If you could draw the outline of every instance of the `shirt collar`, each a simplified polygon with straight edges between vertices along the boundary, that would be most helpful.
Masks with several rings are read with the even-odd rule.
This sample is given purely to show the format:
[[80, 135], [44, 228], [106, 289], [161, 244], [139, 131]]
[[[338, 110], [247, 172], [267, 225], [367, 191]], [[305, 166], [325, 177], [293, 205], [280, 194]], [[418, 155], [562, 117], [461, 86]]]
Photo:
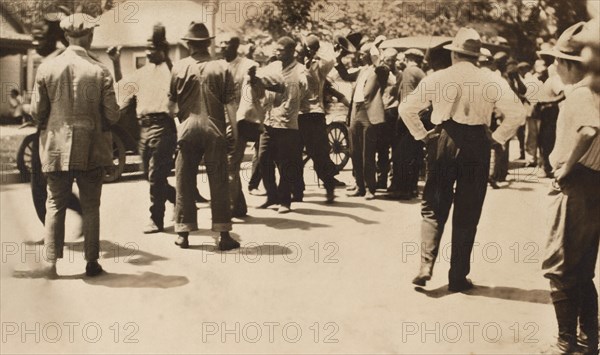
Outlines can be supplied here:
[[575, 90], [582, 87], [586, 87], [590, 85], [591, 81], [591, 76], [587, 75], [589, 76], [584, 77], [582, 80], [574, 84], [572, 84], [571, 88], [569, 91], [569, 93], [571, 93]]
[[67, 48], [67, 50], [70, 50], [78, 54], [83, 54], [87, 55], [87, 50], [80, 46], [74, 45], [69, 45]]

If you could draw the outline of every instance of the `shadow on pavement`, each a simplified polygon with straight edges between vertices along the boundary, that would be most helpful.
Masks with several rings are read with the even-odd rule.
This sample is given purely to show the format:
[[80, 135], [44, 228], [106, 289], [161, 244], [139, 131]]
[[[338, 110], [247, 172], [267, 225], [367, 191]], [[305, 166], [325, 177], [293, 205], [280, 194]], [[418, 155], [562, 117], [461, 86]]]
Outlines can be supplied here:
[[366, 224], [368, 225], [373, 224], [377, 224], [378, 222], [365, 219], [351, 214], [340, 212], [329, 210], [324, 210], [302, 209], [295, 209], [294, 212], [297, 213], [312, 216], [324, 216], [343, 217], [352, 219], [358, 223]]
[[[378, 207], [368, 203], [368, 200], [364, 203], [363, 203], [340, 201], [336, 199], [334, 203], [330, 205], [334, 207], [355, 208], [363, 208], [368, 209], [372, 211], [379, 212], [384, 211]], [[323, 201], [305, 201], [305, 202], [324, 205], [327, 204]]]
[[[84, 273], [72, 275], [58, 275], [57, 280], [81, 280], [88, 284], [98, 286], [102, 286], [114, 288], [170, 288], [179, 287], [189, 283], [188, 278], [183, 276], [167, 275], [163, 275], [151, 272], [146, 272], [139, 274], [129, 274], [111, 273], [106, 271], [100, 275], [95, 277], [87, 277]], [[29, 270], [27, 271], [16, 271], [12, 274], [14, 278], [29, 279], [43, 279], [47, 278], [47, 274], [37, 270]]]
[[214, 245], [207, 244], [195, 245], [190, 245], [189, 249], [194, 250], [200, 250], [206, 252], [213, 252], [219, 254], [235, 254], [237, 253], [242, 254], [245, 256], [262, 256], [267, 255], [271, 256], [278, 255], [289, 255], [294, 252], [286, 246], [276, 245], [260, 245], [251, 242], [246, 245], [248, 246], [243, 246], [238, 249], [231, 251], [221, 251]]
[[[150, 265], [154, 262], [168, 260], [167, 258], [144, 251], [140, 249], [138, 244], [134, 242], [128, 242], [121, 244], [105, 240], [101, 240], [100, 243], [100, 262], [104, 259], [109, 259], [113, 258], [117, 263], [119, 261], [140, 266], [145, 266]], [[65, 243], [65, 245], [69, 250], [83, 253], [83, 241], [79, 242], [75, 242]]]
[[[297, 220], [283, 218], [273, 217], [254, 217], [248, 216], [244, 218], [243, 222], [234, 222], [234, 224], [262, 225], [264, 225], [276, 229], [286, 230], [291, 229], [309, 230], [312, 228], [321, 228], [330, 227], [329, 225]], [[291, 214], [295, 213], [299, 210], [293, 209]], [[278, 212], [274, 211], [272, 212], [275, 214]], [[318, 211], [319, 214], [322, 211]]]
[[83, 278], [83, 281], [90, 285], [111, 287], [112, 288], [162, 288], [162, 289], [178, 287], [185, 285], [189, 283], [189, 279], [183, 276], [169, 275], [164, 275], [151, 272], [145, 272], [141, 274], [128, 274], [110, 273], [108, 272], [93, 278]]
[[[471, 296], [479, 296], [499, 299], [524, 302], [542, 304], [551, 304], [550, 292], [546, 290], [526, 290], [518, 288], [501, 286], [495, 287], [476, 285], [472, 289], [462, 292], [461, 293]], [[444, 285], [436, 289], [431, 290], [427, 290], [421, 287], [415, 287], [416, 291], [432, 298], [441, 298], [455, 293], [447, 290], [448, 286]]]

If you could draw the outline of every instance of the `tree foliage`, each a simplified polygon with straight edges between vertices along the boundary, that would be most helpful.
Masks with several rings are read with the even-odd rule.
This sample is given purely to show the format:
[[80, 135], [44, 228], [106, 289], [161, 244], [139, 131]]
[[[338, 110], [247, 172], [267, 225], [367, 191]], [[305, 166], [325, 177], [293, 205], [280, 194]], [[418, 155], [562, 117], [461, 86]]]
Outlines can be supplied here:
[[434, 1], [412, 0], [378, 0], [368, 1], [346, 0], [277, 0], [270, 3], [266, 10], [259, 16], [246, 23], [244, 29], [262, 30], [277, 39], [281, 35], [315, 33], [330, 41], [336, 33], [360, 32], [372, 39], [379, 35], [384, 35], [389, 38], [419, 35], [440, 35], [453, 36], [461, 26], [471, 26], [478, 30], [486, 42], [494, 42], [499, 36], [507, 39], [514, 56], [520, 60], [532, 60], [535, 56], [537, 37], [547, 40], [555, 37], [572, 24], [586, 20], [585, 0], [497, 0], [493, 2], [480, 0]]

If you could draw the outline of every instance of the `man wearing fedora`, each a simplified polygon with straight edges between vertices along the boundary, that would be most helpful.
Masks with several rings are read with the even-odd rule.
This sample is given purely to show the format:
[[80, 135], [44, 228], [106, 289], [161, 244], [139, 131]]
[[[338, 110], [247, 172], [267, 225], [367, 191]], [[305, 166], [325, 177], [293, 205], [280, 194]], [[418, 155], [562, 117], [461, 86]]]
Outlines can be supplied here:
[[[450, 209], [454, 204], [451, 252], [451, 265], [449, 273], [449, 291], [456, 292], [467, 290], [474, 285], [466, 278], [470, 270], [470, 257], [485, 197], [490, 159], [490, 144], [502, 144], [513, 136], [517, 129], [525, 121], [525, 110], [507, 83], [475, 66], [481, 53], [481, 42], [479, 34], [471, 28], [460, 28], [452, 43], [444, 47], [452, 52], [452, 64], [449, 68], [435, 72], [421, 81], [417, 88], [400, 103], [399, 114], [413, 136], [425, 143], [437, 143], [434, 157], [430, 157], [431, 164], [427, 175], [421, 211], [423, 218], [421, 229], [422, 249], [420, 272], [412, 283], [423, 287], [431, 277], [440, 242]], [[505, 116], [503, 123], [492, 135], [488, 136], [491, 114], [494, 109], [500, 110]], [[419, 112], [431, 104], [433, 108], [431, 122], [437, 126], [428, 132], [419, 118]], [[485, 90], [494, 85], [496, 93], [492, 95]]]
[[48, 277], [56, 277], [56, 260], [63, 257], [65, 230], [65, 213], [73, 182], [77, 182], [81, 199], [86, 270], [87, 276], [96, 276], [102, 272], [102, 268], [98, 262], [99, 248], [100, 199], [105, 168], [112, 166], [112, 144], [110, 126], [118, 121], [118, 109], [111, 75], [108, 69], [88, 54], [93, 38], [93, 30], [98, 21], [83, 13], [77, 13], [63, 19], [60, 24], [70, 45], [58, 56], [41, 64], [37, 72], [34, 93], [32, 100], [32, 114], [40, 128], [40, 155], [42, 170], [46, 176], [48, 196], [46, 204], [45, 235], [46, 259], [49, 265], [44, 268]]
[[143, 231], [146, 234], [162, 232], [164, 227], [165, 201], [175, 202], [175, 188], [168, 184], [167, 178], [173, 166], [173, 155], [175, 151], [177, 135], [174, 121], [169, 112], [169, 93], [171, 77], [168, 59], [168, 51], [169, 47], [165, 37], [164, 28], [159, 24], [154, 26], [153, 36], [148, 39], [146, 49], [148, 63], [131, 74], [118, 82], [118, 100], [121, 110], [126, 110], [131, 104], [135, 105], [137, 117], [141, 128], [138, 146], [139, 153], [142, 159], [144, 174], [150, 185], [150, 221]]
[[[586, 24], [582, 22], [565, 29], [553, 48], [540, 51], [540, 56], [555, 58], [556, 71], [564, 84], [572, 86], [565, 93], [566, 98], [561, 104], [556, 126], [556, 143], [549, 157], [555, 176], [554, 191], [551, 195], [548, 244], [543, 264], [544, 276], [550, 280], [551, 294], [558, 324], [558, 340], [554, 349], [556, 353], [567, 354], [578, 353], [598, 355], [598, 294], [594, 281], [600, 236], [600, 190], [597, 185], [600, 180], [600, 97], [590, 89], [591, 77], [587, 74], [582, 53], [583, 45], [573, 38], [584, 30]], [[579, 321], [579, 335], [576, 333]]]
[[387, 85], [389, 70], [386, 66], [377, 66], [373, 59], [379, 55], [379, 50], [370, 42], [362, 45], [356, 57], [362, 65], [358, 71], [350, 73], [341, 61], [344, 51], [338, 55], [338, 62], [335, 67], [343, 80], [354, 82], [351, 98], [351, 105], [348, 113], [350, 120], [350, 137], [353, 172], [356, 182], [356, 190], [348, 196], [355, 197], [364, 197], [368, 200], [374, 199], [376, 190], [376, 166], [375, 157], [377, 145], [378, 125], [384, 124], [385, 120], [383, 97], [383, 91]]
[[232, 107], [228, 104], [234, 100], [235, 89], [231, 73], [218, 61], [212, 59], [208, 50], [212, 39], [205, 25], [200, 22], [191, 22], [186, 36], [181, 38], [187, 42], [191, 55], [175, 63], [172, 70], [169, 94], [172, 112], [178, 107], [178, 118], [182, 122], [179, 128], [177, 141], [178, 153], [175, 164], [176, 172], [176, 184], [175, 231], [180, 235], [175, 243], [182, 248], [189, 248], [188, 233], [198, 229], [197, 214], [194, 197], [197, 181], [197, 172], [200, 161], [204, 158], [208, 177], [211, 197], [212, 230], [220, 233], [219, 250], [228, 250], [239, 248], [240, 244], [229, 235], [232, 228], [228, 175], [226, 128], [226, 118], [230, 119], [234, 141], [237, 137], [237, 129], [234, 112], [225, 112]]

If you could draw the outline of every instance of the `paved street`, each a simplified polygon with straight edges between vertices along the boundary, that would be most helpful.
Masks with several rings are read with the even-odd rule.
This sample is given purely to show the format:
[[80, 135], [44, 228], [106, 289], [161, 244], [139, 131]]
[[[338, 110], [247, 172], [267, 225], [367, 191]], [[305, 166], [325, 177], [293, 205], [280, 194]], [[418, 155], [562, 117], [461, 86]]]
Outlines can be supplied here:
[[[140, 232], [148, 219], [148, 184], [136, 178], [104, 186], [101, 210], [102, 265], [108, 273], [93, 279], [85, 277], [78, 217], [68, 212], [66, 257], [58, 263], [59, 280], [12, 277], [14, 269], [27, 271], [44, 252], [43, 247], [27, 243], [41, 239], [44, 230], [35, 216], [28, 184], [0, 185], [1, 240], [2, 244], [1, 289], [2, 353], [265, 353], [274, 354], [345, 353], [429, 353], [524, 354], [539, 353], [555, 339], [556, 327], [546, 280], [542, 278], [540, 267], [545, 245], [545, 197], [550, 180], [538, 181], [534, 169], [512, 170], [511, 185], [498, 191], [489, 188], [474, 250], [471, 277], [477, 287], [465, 293], [451, 294], [446, 291], [451, 228], [447, 227], [433, 279], [425, 288], [417, 289], [410, 283], [419, 266], [420, 203], [345, 197], [345, 190], [339, 189], [335, 206], [324, 205], [325, 190], [318, 187], [311, 169], [305, 171], [307, 187], [304, 203], [294, 203], [290, 214], [280, 215], [274, 210], [249, 209], [249, 218], [234, 220], [234, 236], [240, 239], [243, 249], [226, 253], [214, 252], [216, 233], [210, 232], [210, 210], [205, 203], [198, 211], [201, 230], [190, 236], [191, 249], [182, 251], [173, 244], [176, 237], [170, 222], [166, 233], [148, 236]], [[209, 196], [205, 174], [198, 175], [201, 194]], [[249, 206], [259, 206], [265, 198], [246, 195]], [[339, 179], [351, 183], [351, 171], [345, 169]], [[167, 216], [172, 216], [172, 205], [168, 205]]]

